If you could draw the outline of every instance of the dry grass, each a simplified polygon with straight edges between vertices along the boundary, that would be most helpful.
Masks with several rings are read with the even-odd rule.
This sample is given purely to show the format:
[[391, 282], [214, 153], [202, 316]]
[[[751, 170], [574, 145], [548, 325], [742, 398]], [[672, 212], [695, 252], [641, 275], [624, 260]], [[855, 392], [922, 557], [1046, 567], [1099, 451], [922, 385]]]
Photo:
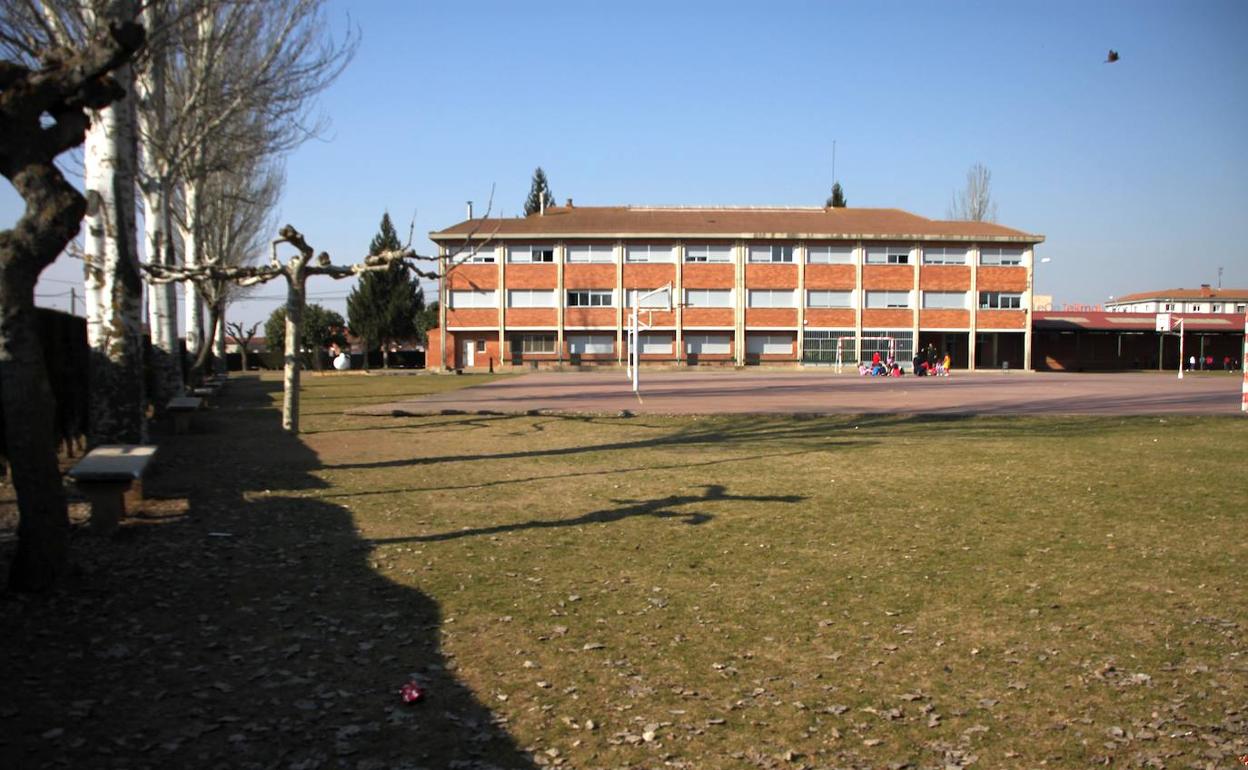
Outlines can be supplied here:
[[[161, 712], [140, 704], [186, 680], [221, 681], [231, 692], [211, 692], [194, 717], [170, 715], [170, 728], [234, 713], [245, 724], [182, 739], [174, 749], [117, 750], [127, 765], [363, 767], [563, 764], [572, 767], [1089, 767], [1226, 767], [1247, 749], [1244, 643], [1248, 422], [1231, 418], [618, 418], [467, 416], [376, 418], [342, 416], [344, 408], [479, 380], [467, 378], [354, 376], [309, 377], [304, 402], [305, 437], [292, 443], [269, 430], [273, 387], [242, 383], [201, 434], [167, 454], [155, 488], [191, 514], [174, 526], [138, 528], [118, 545], [85, 542], [79, 549], [96, 576], [115, 567], [142, 587], [155, 577], [178, 586], [158, 612], [108, 597], [116, 579], [97, 585], [113, 619], [126, 610], [148, 635], [193, 629], [219, 656], [190, 645], [146, 661], [151, 681], [129, 682], [124, 655], [58, 671], [57, 677], [114, 668], [141, 715]], [[59, 743], [71, 733], [133, 732], [135, 714], [120, 714], [44, 740], [51, 706], [39, 700], [37, 683], [22, 682], [13, 736], [0, 750], [46, 762], [95, 756]], [[75, 647], [47, 625], [82, 593], [40, 605], [5, 603], [0, 610], [21, 620], [6, 646], [42, 639], [62, 653]], [[397, 707], [393, 692], [411, 673], [430, 686], [427, 704]], [[301, 714], [296, 684], [273, 673], [280, 668], [320, 693]], [[226, 551], [205, 533], [219, 527], [250, 544]], [[122, 631], [92, 618], [101, 649]], [[224, 478], [196, 472], [206, 462], [226, 471]], [[162, 674], [188, 664], [198, 674]], [[182, 572], [212, 567], [194, 580]]]

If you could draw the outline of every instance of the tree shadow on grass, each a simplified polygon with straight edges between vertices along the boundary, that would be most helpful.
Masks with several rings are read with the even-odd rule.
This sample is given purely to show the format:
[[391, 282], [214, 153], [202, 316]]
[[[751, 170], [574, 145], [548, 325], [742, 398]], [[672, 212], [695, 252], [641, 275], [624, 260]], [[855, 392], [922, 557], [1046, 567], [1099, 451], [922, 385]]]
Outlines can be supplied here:
[[721, 501], [740, 501], [797, 503], [807, 498], [796, 495], [729, 495], [724, 486], [716, 484], [701, 485], [704, 493], [696, 495], [674, 495], [648, 500], [612, 500], [616, 507], [591, 511], [572, 518], [548, 519], [536, 519], [517, 523], [465, 529], [431, 535], [376, 539], [369, 542], [374, 545], [420, 542], [437, 542], [527, 530], [576, 527], [592, 524], [608, 524], [632, 518], [647, 516], [659, 519], [677, 519], [687, 525], [699, 525], [714, 519], [711, 514], [699, 512], [685, 512], [673, 510], [684, 506]]
[[[0, 767], [360, 768], [531, 768], [535, 766], [490, 710], [456, 679], [454, 660], [443, 653], [441, 609], [428, 595], [379, 576], [366, 562], [372, 546], [360, 539], [349, 511], [308, 496], [326, 484], [311, 474], [318, 460], [303, 443], [281, 432], [277, 411], [251, 409], [279, 385], [243, 380], [234, 382], [223, 406], [204, 415], [206, 431], [163, 444], [142, 511], [113, 540], [75, 536], [75, 553], [85, 572], [79, 586], [47, 597], [0, 597], [0, 655], [6, 662], [0, 677]], [[402, 704], [398, 689], [413, 677], [427, 690], [424, 703]]]

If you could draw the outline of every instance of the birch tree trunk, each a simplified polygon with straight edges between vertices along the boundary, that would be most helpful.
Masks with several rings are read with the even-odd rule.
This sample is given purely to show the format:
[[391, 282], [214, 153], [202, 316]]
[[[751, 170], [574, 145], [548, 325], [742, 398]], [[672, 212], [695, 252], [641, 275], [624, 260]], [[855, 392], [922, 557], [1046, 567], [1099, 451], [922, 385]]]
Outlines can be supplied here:
[[93, 114], [84, 160], [84, 180], [88, 205], [88, 231], [84, 245], [84, 262], [88, 341], [90, 349], [90, 390], [88, 431], [90, 443], [141, 443], [146, 439], [144, 381], [142, 363], [142, 283], [137, 252], [135, 205], [135, 183], [137, 140], [133, 96], [134, 70], [127, 64], [114, 73], [127, 97]]
[[[199, 229], [200, 195], [201, 187], [198, 179], [189, 178], [183, 181], [183, 189], [185, 212], [185, 224], [182, 230], [182, 237], [184, 249], [184, 263], [191, 268], [201, 264], [197, 237]], [[204, 324], [204, 308], [200, 294], [194, 283], [188, 283], [185, 287], [186, 320], [185, 335], [187, 353], [192, 360], [196, 359], [203, 344]]]
[[228, 361], [226, 351], [226, 328], [225, 309], [223, 306], [217, 313], [217, 319], [214, 349], [214, 354], [215, 372], [220, 375], [224, 375], [228, 373]]

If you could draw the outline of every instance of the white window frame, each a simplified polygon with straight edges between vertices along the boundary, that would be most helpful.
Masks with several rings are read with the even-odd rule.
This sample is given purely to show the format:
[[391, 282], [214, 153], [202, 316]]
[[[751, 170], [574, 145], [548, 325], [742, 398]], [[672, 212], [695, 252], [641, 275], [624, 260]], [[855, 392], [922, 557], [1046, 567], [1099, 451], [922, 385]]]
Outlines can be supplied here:
[[[641, 306], [642, 310], [647, 308], [667, 310], [671, 304], [669, 300], [671, 288], [661, 294], [655, 294], [646, 298]], [[634, 307], [638, 296], [643, 296], [657, 290], [658, 286], [654, 289], [635, 288], [625, 289], [625, 307], [630, 308]]]
[[592, 263], [615, 263], [615, 257], [614, 246], [607, 244], [571, 244], [565, 246], [565, 256], [566, 262], [571, 264]]
[[451, 309], [477, 309], [484, 308], [497, 309], [497, 290], [450, 290], [449, 295]]
[[[576, 307], [580, 308], [615, 307], [614, 290], [608, 289], [566, 289], [565, 294], [565, 307], [571, 308]], [[584, 303], [580, 302], [581, 297], [577, 296], [577, 301], [573, 302], [574, 295], [584, 295]]]
[[1022, 292], [980, 291], [978, 308], [982, 310], [1023, 310]]
[[819, 245], [806, 247], [806, 263], [811, 264], [855, 264], [856, 256], [856, 246], [844, 244], [839, 245], [833, 244], [823, 244]]
[[[864, 297], [864, 308], [871, 309], [913, 309], [912, 291], [882, 290], [867, 290]], [[905, 297], [904, 304], [899, 304], [901, 296]]]
[[[684, 306], [688, 308], [734, 308], [734, 291], [730, 289], [684, 289]], [[725, 304], [712, 304], [711, 299], [724, 298]]]
[[731, 354], [731, 344], [732, 336], [727, 333], [687, 333], [683, 336], [686, 355], [726, 355]]
[[746, 336], [747, 354], [764, 355], [792, 355], [794, 351], [795, 337], [792, 333], [767, 333], [751, 332]]
[[[968, 291], [922, 291], [922, 309], [945, 309], [964, 310], [968, 308]], [[956, 298], [957, 304], [948, 304]]]
[[[553, 263], [555, 259], [555, 247], [551, 245], [524, 244], [526, 245], [508, 245], [507, 250], [507, 263]], [[540, 258], [534, 259], [535, 253]], [[549, 259], [544, 258], [549, 254]]]
[[874, 245], [866, 247], [866, 253], [864, 259], [864, 264], [875, 265], [911, 265], [911, 247], [902, 245]]
[[[555, 289], [513, 289], [508, 291], [507, 300], [509, 308], [555, 308]], [[533, 301], [545, 297], [549, 298], [546, 304], [538, 304]], [[516, 300], [524, 300], [519, 305]]]
[[967, 265], [969, 250], [965, 247], [947, 246], [923, 246], [922, 263], [934, 265]]
[[642, 332], [641, 337], [641, 348], [639, 352], [644, 355], [671, 355], [674, 348], [675, 334], [670, 332]]
[[[554, 333], [527, 333], [519, 336], [520, 346], [522, 355], [538, 354], [555, 354], [558, 346], [557, 335]], [[543, 344], [540, 349], [534, 343], [538, 340], [545, 341], [549, 340], [549, 346]], [[516, 338], [512, 338], [513, 344]], [[512, 348], [514, 352], [514, 343]]]
[[608, 355], [614, 353], [615, 334], [608, 334], [568, 333], [566, 337], [570, 355]]
[[791, 289], [749, 289], [747, 293], [747, 308], [794, 308], [796, 301], [796, 291]]
[[693, 244], [685, 247], [684, 263], [733, 263], [735, 255], [733, 245], [717, 244]]
[[675, 261], [675, 247], [671, 245], [649, 244], [626, 244], [624, 258], [627, 263], [671, 263]]
[[[813, 308], [852, 309], [854, 305], [854, 290], [843, 290], [809, 289], [807, 293], [807, 308]], [[833, 298], [840, 300], [840, 295], [844, 295], [843, 304], [833, 304]]]
[[496, 263], [497, 253], [495, 246], [470, 246], [468, 249], [468, 257], [462, 261], [470, 263]]
[[980, 247], [979, 264], [987, 266], [1019, 266], [1024, 264], [1025, 250], [1020, 247]]
[[790, 245], [774, 244], [754, 244], [749, 247], [748, 261], [752, 263], [792, 263], [794, 259], [794, 247]]

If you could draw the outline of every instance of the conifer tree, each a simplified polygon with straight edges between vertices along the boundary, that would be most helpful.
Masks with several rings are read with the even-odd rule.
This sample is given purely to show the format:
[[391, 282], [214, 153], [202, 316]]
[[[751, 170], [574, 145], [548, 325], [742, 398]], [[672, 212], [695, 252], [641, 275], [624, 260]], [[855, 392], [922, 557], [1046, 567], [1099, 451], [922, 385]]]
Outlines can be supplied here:
[[524, 207], [526, 216], [535, 214], [541, 211], [543, 207], [549, 208], [554, 205], [554, 197], [550, 190], [548, 180], [543, 170], [540, 166], [535, 169], [532, 180], [530, 192]]
[[[379, 347], [383, 350], [383, 366], [389, 368], [389, 350], [393, 343], [418, 337], [422, 330], [420, 322], [423, 317], [424, 299], [418, 278], [412, 275], [408, 267], [400, 262], [393, 262], [387, 269], [363, 274], [347, 300], [348, 319], [350, 330], [364, 342], [366, 369], [368, 352]], [[371, 241], [369, 255], [400, 250], [402, 247], [388, 213], [383, 214], [378, 233]]]
[[843, 190], [839, 182], [835, 182], [832, 188], [830, 196], [825, 203], [825, 207], [832, 208], [840, 208], [847, 207], [847, 199], [845, 198]]

